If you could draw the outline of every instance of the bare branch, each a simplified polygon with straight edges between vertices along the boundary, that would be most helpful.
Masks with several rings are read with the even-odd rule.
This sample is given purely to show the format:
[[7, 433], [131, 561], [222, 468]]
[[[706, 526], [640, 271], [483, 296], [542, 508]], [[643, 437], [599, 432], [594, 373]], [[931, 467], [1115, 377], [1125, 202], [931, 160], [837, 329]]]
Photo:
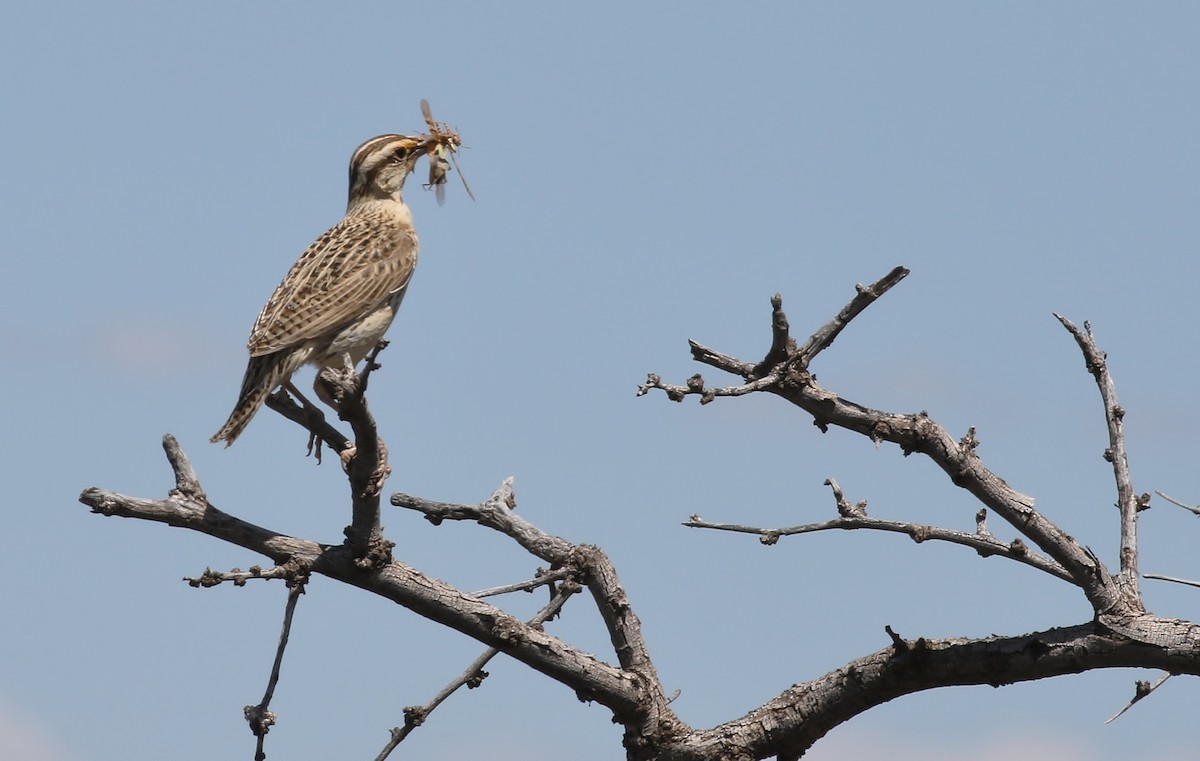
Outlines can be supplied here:
[[265, 737], [278, 716], [268, 708], [279, 679], [283, 655], [289, 639], [295, 608], [298, 600], [305, 590], [307, 575], [293, 571], [292, 576], [289, 580], [289, 590], [279, 642], [266, 689], [260, 703], [256, 705], [247, 705], [244, 709], [244, 715], [257, 739], [255, 761], [265, 761], [266, 755], [264, 751]]
[[339, 453], [353, 446], [351, 441], [326, 420], [323, 415], [319, 416], [295, 401], [281, 388], [266, 398], [265, 406], [304, 428], [310, 433], [310, 453], [315, 454], [316, 461], [321, 462], [320, 442], [324, 442], [334, 452]]
[[681, 524], [688, 527], [758, 535], [763, 545], [775, 545], [780, 537], [831, 530], [844, 530], [865, 529], [905, 534], [918, 543], [930, 540], [947, 542], [973, 548], [981, 557], [1000, 556], [1022, 563], [1067, 582], [1075, 583], [1070, 574], [1052, 559], [1034, 553], [1018, 540], [1004, 543], [987, 534], [962, 532], [928, 525], [885, 520], [860, 515], [848, 514], [825, 522], [778, 528], [764, 528], [735, 524], [712, 523], [695, 516]]
[[[356, 553], [343, 546], [329, 546], [281, 534], [228, 515], [211, 504], [174, 492], [165, 500], [137, 498], [93, 487], [81, 492], [80, 501], [99, 514], [153, 521], [194, 530], [267, 556], [280, 565], [293, 560], [319, 574], [374, 593], [403, 606], [432, 621], [447, 626], [503, 652], [574, 690], [581, 698], [599, 702], [623, 717], [639, 717], [644, 711], [643, 692], [651, 682], [633, 677], [526, 624], [502, 611], [395, 560], [380, 568], [363, 569]], [[590, 583], [595, 597], [597, 587], [609, 595], [610, 606], [619, 606], [624, 597], [623, 591], [610, 589], [615, 578], [602, 570]], [[632, 641], [640, 643], [640, 624], [629, 610], [620, 630], [638, 634]]]
[[1123, 428], [1124, 409], [1119, 405], [1113, 381], [1107, 367], [1106, 355], [1095, 343], [1090, 324], [1085, 321], [1083, 331], [1065, 317], [1055, 313], [1055, 318], [1071, 333], [1084, 356], [1087, 369], [1094, 377], [1102, 398], [1109, 437], [1109, 445], [1103, 456], [1112, 464], [1117, 490], [1117, 504], [1120, 514], [1120, 583], [1127, 588], [1131, 599], [1140, 606], [1140, 593], [1138, 587], [1137, 513], [1148, 506], [1149, 496], [1136, 497], [1132, 486]]
[[[875, 653], [853, 661], [814, 680], [795, 685], [739, 719], [687, 735], [657, 757], [660, 761], [707, 761], [714, 758], [767, 758], [773, 755], [796, 758], [835, 727], [864, 712], [902, 695], [945, 686], [982, 685], [998, 686], [1121, 665], [1145, 667], [1150, 660], [1160, 669], [1191, 674], [1200, 673], [1200, 660], [1193, 657], [1191, 645], [1165, 649], [1148, 648], [1139, 643], [1109, 636], [1104, 628], [1090, 623], [1014, 637], [906, 641], [901, 652], [894, 643]], [[1191, 637], [1200, 637], [1200, 627], [1191, 624]]]
[[1146, 573], [1142, 576], [1147, 579], [1162, 580], [1200, 588], [1200, 581], [1191, 580], [1175, 577], [1163, 575]]
[[700, 404], [707, 404], [718, 397], [734, 397], [768, 389], [780, 380], [776, 375], [768, 375], [738, 386], [715, 388], [706, 387], [700, 374], [693, 375], [684, 386], [663, 383], [660, 376], [652, 373], [647, 376], [647, 382], [638, 386], [637, 396], [643, 396], [653, 389], [663, 390], [670, 400], [679, 402], [689, 395], [701, 395]]
[[831, 320], [810, 337], [803, 347], [797, 349], [795, 341], [790, 337], [788, 320], [782, 308], [782, 296], [777, 293], [772, 298], [772, 344], [763, 360], [757, 364], [748, 363], [690, 340], [691, 352], [694, 360], [742, 377], [749, 382], [742, 385], [719, 388], [706, 387], [700, 374], [692, 376], [685, 386], [664, 384], [659, 375], [650, 373], [645, 384], [639, 384], [637, 396], [643, 396], [653, 389], [663, 390], [672, 401], [681, 401], [688, 395], [700, 395], [702, 404], [706, 404], [721, 396], [739, 396], [758, 391], [770, 390], [781, 378], [779, 373], [785, 364], [792, 363], [804, 369], [814, 357], [830, 345], [850, 321], [910, 273], [905, 267], [897, 267], [870, 286], [856, 285], [857, 295]]
[[1163, 674], [1154, 684], [1141, 680], [1135, 681], [1135, 696], [1119, 711], [1114, 715], [1104, 722], [1109, 724], [1121, 716], [1135, 704], [1152, 693], [1165, 683], [1173, 674], [1168, 672]]
[[[424, 723], [429, 714], [461, 687], [465, 685], [472, 689], [478, 686], [489, 675], [482, 669], [499, 651], [491, 647], [483, 653], [458, 677], [449, 684], [425, 705], [405, 707], [405, 723], [403, 727], [396, 727], [391, 730], [391, 737], [388, 743], [377, 757], [375, 761], [384, 761], [399, 744], [413, 731]], [[568, 584], [559, 589], [548, 605], [526, 623], [530, 626], [539, 627], [556, 616], [570, 596], [578, 592], [580, 588], [577, 584]]]
[[782, 308], [782, 295], [777, 293], [771, 298], [772, 312], [772, 339], [771, 346], [763, 360], [753, 369], [753, 377], [759, 377], [767, 375], [770, 369], [783, 362], [796, 350], [796, 343], [790, 336], [789, 322]]
[[[973, 429], [958, 441], [925, 413], [901, 414], [872, 409], [822, 388], [807, 368], [808, 361], [832, 342], [849, 320], [907, 275], [905, 268], [897, 268], [868, 288], [860, 288], [857, 297], [804, 345], [760, 379], [718, 394], [695, 375], [686, 387], [670, 386], [654, 376], [640, 388], [640, 394], [659, 387], [675, 400], [692, 393], [709, 400], [717, 395], [739, 395], [759, 390], [776, 394], [808, 412], [823, 432], [833, 425], [864, 435], [876, 442], [887, 441], [897, 444], [906, 455], [916, 452], [926, 455], [946, 473], [953, 483], [963, 488], [1033, 542], [1083, 590], [1097, 614], [1123, 633], [1135, 630], [1128, 623], [1145, 612], [1138, 599], [1110, 577], [1102, 562], [1034, 508], [1034, 499], [1017, 491], [983, 465], [977, 454], [979, 442]], [[692, 354], [697, 359], [750, 379], [754, 366], [692, 343]], [[773, 349], [778, 347], [776, 324], [782, 321], [780, 300], [773, 300]], [[1011, 545], [1010, 555], [1027, 549], [1023, 542]]]
[[511, 476], [485, 501], [476, 505], [468, 505], [437, 502], [401, 493], [392, 494], [392, 505], [420, 512], [436, 526], [445, 520], [469, 520], [507, 535], [532, 554], [550, 563], [552, 568], [574, 565], [580, 569], [578, 577], [586, 581], [603, 619], [622, 669], [641, 673], [648, 685], [652, 685], [656, 711], [670, 716], [666, 699], [642, 634], [640, 622], [634, 613], [615, 571], [607, 557], [600, 549], [589, 545], [576, 545], [562, 538], [550, 535], [522, 518], [514, 511], [517, 505]]
[[569, 566], [549, 571], [538, 568], [534, 578], [526, 581], [487, 589], [471, 593], [475, 597], [482, 598], [520, 591], [531, 591], [541, 586], [551, 585], [570, 576], [573, 571]]
[[198, 476], [186, 454], [182, 449], [175, 437], [168, 434], [164, 436], [162, 443], [165, 453], [174, 473], [176, 482], [175, 491], [182, 496], [201, 503], [207, 502], [207, 498], [199, 482]]
[[842, 489], [840, 485], [834, 478], [830, 477], [825, 480], [824, 485], [829, 486], [833, 495], [838, 514], [843, 517], [865, 517], [867, 514], [867, 502], [864, 500], [856, 504], [852, 504], [845, 497]]
[[1161, 491], [1154, 492], [1171, 504], [1182, 508], [1189, 511], [1195, 515], [1200, 516], [1200, 507], [1186, 504], [1171, 497], [1165, 494]]
[[391, 560], [392, 543], [383, 539], [380, 521], [380, 495], [385, 480], [391, 472], [386, 447], [379, 437], [375, 421], [368, 409], [365, 393], [370, 373], [379, 366], [375, 361], [387, 342], [380, 341], [368, 356], [362, 373], [356, 373], [347, 356], [346, 365], [340, 372], [326, 367], [319, 373], [317, 383], [336, 404], [339, 418], [350, 423], [355, 436], [354, 446], [340, 450], [340, 459], [349, 477], [352, 500], [352, 524], [345, 529], [346, 542], [360, 553], [360, 562], [366, 567], [381, 567]]
[[[801, 367], [806, 367], [820, 352], [829, 347], [848, 323], [907, 276], [911, 272], [906, 267], [898, 266], [870, 286], [856, 285], [857, 295], [831, 320], [814, 333], [796, 355]], [[772, 305], [777, 300], [782, 301], [777, 293]]]
[[265, 580], [284, 579], [291, 578], [295, 573], [295, 568], [287, 566], [276, 566], [268, 570], [256, 565], [244, 572], [237, 568], [227, 572], [219, 572], [207, 567], [199, 577], [182, 577], [193, 588], [211, 588], [226, 582], [230, 582], [237, 586], [244, 586], [248, 581], [258, 579]]

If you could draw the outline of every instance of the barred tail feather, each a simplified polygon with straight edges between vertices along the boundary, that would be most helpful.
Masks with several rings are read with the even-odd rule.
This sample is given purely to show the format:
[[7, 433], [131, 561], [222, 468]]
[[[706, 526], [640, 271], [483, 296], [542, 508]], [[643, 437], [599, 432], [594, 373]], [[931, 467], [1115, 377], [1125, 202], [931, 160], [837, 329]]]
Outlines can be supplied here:
[[250, 358], [236, 405], [222, 428], [210, 440], [211, 444], [226, 441], [226, 447], [230, 446], [246, 427], [270, 394], [277, 388], [288, 381], [293, 373], [302, 365], [307, 352], [285, 351]]

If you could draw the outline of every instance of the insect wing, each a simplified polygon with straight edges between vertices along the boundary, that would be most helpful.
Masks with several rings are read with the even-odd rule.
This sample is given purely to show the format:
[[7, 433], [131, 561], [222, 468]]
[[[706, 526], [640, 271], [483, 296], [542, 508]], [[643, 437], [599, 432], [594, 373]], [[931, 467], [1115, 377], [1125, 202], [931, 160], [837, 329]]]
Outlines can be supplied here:
[[439, 135], [439, 131], [436, 123], [433, 119], [430, 106], [426, 99], [422, 99], [420, 105], [423, 116], [430, 131], [435, 137]]

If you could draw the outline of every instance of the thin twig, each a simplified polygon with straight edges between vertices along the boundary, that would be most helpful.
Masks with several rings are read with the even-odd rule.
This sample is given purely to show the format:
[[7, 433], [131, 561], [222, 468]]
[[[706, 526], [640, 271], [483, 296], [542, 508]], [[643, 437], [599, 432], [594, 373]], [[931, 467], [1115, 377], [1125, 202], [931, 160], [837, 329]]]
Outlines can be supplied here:
[[1200, 516], [1200, 507], [1186, 504], [1171, 497], [1165, 494], [1161, 491], [1156, 491], [1155, 493], [1171, 504], [1172, 504], [1189, 511], [1195, 515]]
[[648, 374], [647, 382], [638, 386], [637, 396], [643, 396], [653, 389], [663, 390], [672, 401], [682, 401], [687, 395], [700, 395], [702, 404], [706, 404], [718, 397], [730, 397], [770, 390], [780, 382], [782, 368], [794, 360], [800, 368], [805, 368], [814, 357], [830, 345], [850, 321], [910, 273], [905, 267], [897, 267], [870, 286], [856, 285], [857, 294], [837, 315], [810, 337], [803, 347], [797, 349], [795, 341], [790, 337], [788, 320], [782, 308], [782, 297], [776, 293], [772, 298], [772, 344], [763, 360], [757, 364], [748, 363], [689, 339], [693, 360], [742, 377], [749, 382], [741, 385], [715, 388], [706, 387], [699, 373], [690, 378], [685, 386], [665, 384], [658, 374]]
[[869, 286], [856, 285], [857, 295], [831, 320], [819, 329], [796, 353], [802, 367], [806, 367], [820, 352], [829, 347], [840, 333], [852, 320], [909, 274], [910, 270], [902, 266], [898, 266]]
[[263, 747], [266, 735], [277, 718], [275, 713], [269, 711], [269, 705], [280, 676], [282, 658], [288, 642], [294, 613], [299, 596], [303, 594], [307, 577], [302, 575], [297, 575], [290, 584], [280, 638], [267, 687], [262, 700], [258, 705], [247, 705], [244, 710], [244, 715], [257, 739], [255, 761], [264, 761], [266, 757]]
[[1197, 581], [1164, 575], [1147, 573], [1148, 574], [1143, 574], [1143, 578], [1157, 580], [1162, 580], [1200, 588], [1200, 581]]
[[541, 586], [548, 585], [572, 575], [574, 569], [564, 567], [544, 572], [541, 568], [533, 579], [508, 585], [486, 589], [471, 593], [473, 597], [481, 598], [521, 591], [531, 591]]
[[[429, 714], [460, 688], [465, 685], [475, 689], [488, 675], [482, 668], [500, 651], [494, 648], [489, 648], [473, 661], [461, 675], [452, 681], [427, 703], [422, 706], [409, 706], [404, 709], [405, 723], [403, 727], [396, 727], [391, 730], [391, 738], [377, 757], [375, 761], [384, 761], [399, 744], [428, 718]], [[542, 610], [526, 623], [530, 626], [540, 626], [557, 615], [569, 597], [579, 591], [580, 587], [576, 584], [565, 584]]]
[[437, 502], [401, 493], [392, 494], [392, 505], [420, 512], [436, 526], [445, 520], [470, 520], [503, 533], [534, 555], [550, 563], [552, 567], [574, 566], [580, 569], [579, 577], [584, 579], [602, 617], [622, 670], [639, 672], [644, 684], [655, 686], [647, 693], [663, 716], [672, 716], [642, 633], [640, 621], [634, 612], [610, 560], [598, 547], [582, 544], [574, 544], [560, 537], [552, 536], [516, 513], [516, 498], [511, 477], [505, 479], [488, 499], [476, 505]]
[[825, 522], [778, 528], [764, 528], [746, 525], [708, 522], [696, 514], [682, 524], [687, 527], [757, 535], [762, 545], [775, 545], [781, 537], [830, 530], [846, 530], [865, 529], [904, 534], [919, 543], [929, 540], [947, 542], [973, 548], [981, 557], [1000, 556], [1025, 564], [1065, 581], [1074, 583], [1072, 576], [1054, 560], [1032, 552], [1026, 544], [1017, 539], [1007, 543], [999, 541], [989, 534], [961, 532], [929, 525], [884, 520], [851, 513]]
[[1114, 715], [1104, 722], [1109, 724], [1129, 710], [1132, 706], [1156, 690], [1170, 678], [1173, 674], [1166, 672], [1155, 683], [1151, 684], [1145, 681], [1139, 680], [1135, 682], [1135, 696], [1119, 711]]
[[648, 374], [646, 383], [638, 385], [637, 396], [643, 396], [654, 388], [664, 391], [670, 400], [679, 402], [689, 395], [701, 395], [700, 404], [707, 404], [719, 397], [734, 397], [767, 390], [779, 381], [779, 377], [773, 373], [737, 386], [712, 388], [705, 386], [702, 376], [697, 374], [689, 378], [686, 385], [682, 386], [663, 383], [661, 377], [655, 374]]

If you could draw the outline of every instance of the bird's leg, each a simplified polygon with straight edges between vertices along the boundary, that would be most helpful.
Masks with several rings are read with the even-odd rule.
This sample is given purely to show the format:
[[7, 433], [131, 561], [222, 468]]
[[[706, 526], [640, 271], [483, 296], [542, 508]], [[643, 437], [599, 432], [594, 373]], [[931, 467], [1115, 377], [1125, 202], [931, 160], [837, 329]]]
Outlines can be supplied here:
[[[315, 423], [321, 423], [325, 421], [324, 413], [301, 393], [289, 379], [283, 385], [284, 390], [299, 400], [307, 417]], [[318, 464], [321, 462], [321, 452], [322, 440], [314, 431], [315, 425], [310, 430], [307, 447], [306, 456], [314, 456]]]
[[[381, 437], [377, 437], [378, 457], [378, 462], [377, 466], [369, 478], [367, 486], [364, 492], [364, 496], [374, 496], [380, 493], [386, 480], [390, 475], [392, 471], [388, 458], [388, 450], [384, 441]], [[342, 451], [339, 455], [343, 470], [348, 473], [351, 466], [357, 454], [357, 448], [352, 445]]]
[[[320, 369], [314, 381], [314, 392], [323, 403], [340, 414], [341, 405], [335, 395], [331, 393], [329, 384], [322, 381]], [[349, 465], [356, 453], [356, 446], [351, 442], [338, 454], [344, 471], [348, 472]], [[355, 362], [349, 353], [342, 353], [342, 372], [347, 380], [355, 378]]]
[[[327, 406], [336, 411], [340, 411], [340, 405], [338, 401], [325, 384], [321, 382], [320, 373], [319, 369], [317, 375], [314, 381], [314, 391], [319, 399]], [[355, 363], [349, 353], [343, 353], [342, 358], [342, 372], [348, 379], [354, 377], [355, 373]]]
[[294, 385], [289, 379], [283, 384], [283, 388], [290, 394], [298, 399], [307, 413], [313, 416], [318, 417], [323, 421], [324, 417], [323, 412], [304, 396]]
[[[354, 389], [353, 392], [360, 401], [366, 389], [366, 382], [371, 371], [380, 367], [375, 361], [379, 352], [388, 345], [382, 339], [369, 355], [361, 375], [356, 373], [356, 364], [349, 352], [342, 355], [342, 372], [347, 385]], [[377, 495], [382, 489], [384, 483], [392, 471], [388, 460], [388, 451], [382, 438], [377, 437], [378, 455], [378, 464], [369, 479], [365, 494], [371, 496]], [[314, 389], [322, 401], [334, 409], [340, 410], [340, 405], [336, 399], [331, 396], [326, 385], [321, 383], [319, 377]], [[350, 444], [338, 454], [344, 471], [348, 472], [357, 454], [357, 446]]]

